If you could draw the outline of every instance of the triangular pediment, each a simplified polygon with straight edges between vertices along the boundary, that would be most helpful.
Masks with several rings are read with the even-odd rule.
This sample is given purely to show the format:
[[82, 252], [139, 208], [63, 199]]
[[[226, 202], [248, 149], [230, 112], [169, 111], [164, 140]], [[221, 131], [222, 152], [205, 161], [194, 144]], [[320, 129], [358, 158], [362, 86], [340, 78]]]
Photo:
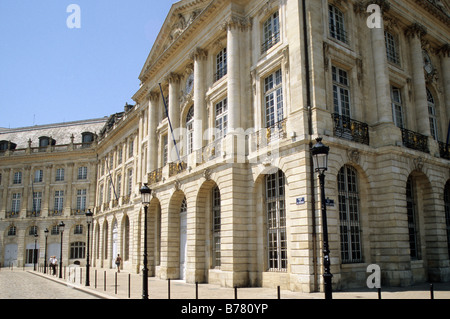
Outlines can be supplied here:
[[139, 76], [142, 81], [146, 69], [152, 64], [152, 61], [156, 59], [168, 49], [172, 44], [192, 23], [199, 15], [212, 1], [210, 0], [182, 0], [173, 4], [163, 24], [150, 52]]

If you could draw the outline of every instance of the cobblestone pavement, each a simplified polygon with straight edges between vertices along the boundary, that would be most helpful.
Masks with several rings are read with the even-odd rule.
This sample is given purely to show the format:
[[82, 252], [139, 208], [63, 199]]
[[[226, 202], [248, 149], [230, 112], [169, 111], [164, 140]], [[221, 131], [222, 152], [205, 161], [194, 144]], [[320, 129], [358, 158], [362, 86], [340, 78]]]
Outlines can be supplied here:
[[[90, 277], [90, 287], [85, 287], [85, 268], [70, 269], [65, 272], [63, 279], [36, 271], [31, 268], [25, 270], [2, 268], [0, 272], [0, 298], [53, 298], [66, 299], [77, 298], [90, 299], [95, 298], [92, 293], [99, 298], [114, 299], [142, 299], [142, 276], [138, 274], [132, 274], [123, 271], [119, 273], [112, 269], [99, 269], [91, 268]], [[173, 279], [170, 283], [170, 299], [227, 299], [235, 299], [235, 289], [202, 283], [197, 285]], [[396, 287], [382, 288], [382, 299], [431, 299], [429, 282], [409, 287]], [[277, 299], [277, 288], [237, 288], [237, 299]], [[357, 290], [333, 291], [333, 299], [378, 299], [377, 289], [362, 288]], [[149, 277], [148, 282], [149, 299], [169, 299], [169, 281]], [[323, 292], [308, 293], [294, 292], [286, 290], [280, 290], [280, 299], [324, 299]], [[450, 283], [433, 283], [434, 292], [433, 299], [445, 299], [450, 300]], [[15, 287], [9, 290], [3, 287]]]
[[65, 284], [47, 279], [30, 272], [19, 270], [10, 271], [3, 268], [0, 272], [0, 299], [99, 299], [98, 296], [72, 288]]

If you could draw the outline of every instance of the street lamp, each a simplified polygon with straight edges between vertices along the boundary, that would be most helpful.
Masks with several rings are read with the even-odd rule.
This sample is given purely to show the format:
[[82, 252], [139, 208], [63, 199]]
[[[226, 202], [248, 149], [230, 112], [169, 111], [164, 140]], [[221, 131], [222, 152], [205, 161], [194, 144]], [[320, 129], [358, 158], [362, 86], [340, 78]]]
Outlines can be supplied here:
[[325, 190], [324, 184], [325, 180], [325, 176], [324, 172], [327, 170], [328, 160], [329, 147], [322, 144], [322, 138], [318, 137], [316, 140], [317, 142], [311, 149], [312, 156], [314, 161], [315, 171], [319, 173], [319, 177], [321, 194], [322, 227], [323, 237], [323, 244], [324, 266], [324, 276], [323, 274], [324, 281], [325, 299], [332, 299], [332, 275], [330, 271], [330, 263], [328, 238], [327, 217], [326, 213]]
[[65, 225], [62, 220], [58, 226], [58, 230], [60, 231], [61, 235], [60, 252], [59, 274], [59, 278], [62, 278], [62, 267], [63, 263], [62, 260], [63, 242], [63, 234], [65, 226]]
[[37, 253], [37, 244], [38, 234], [36, 230], [34, 235], [35, 241], [35, 243], [33, 255], [34, 267], [34, 271], [36, 271], [36, 266], [38, 254]]
[[151, 193], [151, 189], [144, 182], [144, 186], [141, 187], [140, 191], [142, 204], [144, 205], [144, 245], [143, 268], [143, 278], [142, 299], [148, 299], [148, 279], [147, 256], [147, 214], [148, 206], [150, 202]]
[[44, 263], [44, 274], [46, 274], [47, 264], [47, 241], [49, 233], [49, 231], [47, 228], [44, 230], [45, 238], [45, 246]]
[[90, 258], [89, 253], [90, 233], [90, 226], [93, 220], [93, 214], [89, 208], [86, 213], [85, 212], [87, 223], [88, 228], [87, 233], [87, 246], [86, 265], [86, 277], [85, 286], [90, 286], [90, 264], [89, 260]]

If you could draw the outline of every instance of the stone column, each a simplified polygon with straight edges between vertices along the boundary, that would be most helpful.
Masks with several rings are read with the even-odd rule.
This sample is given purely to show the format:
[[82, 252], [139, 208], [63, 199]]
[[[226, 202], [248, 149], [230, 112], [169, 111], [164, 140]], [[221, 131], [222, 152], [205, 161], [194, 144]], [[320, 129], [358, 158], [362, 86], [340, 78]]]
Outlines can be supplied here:
[[378, 117], [378, 123], [388, 123], [393, 122], [390, 98], [390, 87], [387, 67], [387, 63], [385, 39], [383, 22], [381, 24], [381, 28], [371, 28], [371, 40], [373, 57], [374, 61], [373, 60], [375, 82]]
[[[168, 111], [171, 124], [173, 129], [175, 133], [179, 133], [177, 129], [180, 127], [180, 110], [178, 97], [179, 93], [180, 75], [174, 73], [170, 73], [168, 77], [169, 87], [169, 100]], [[168, 162], [174, 162], [178, 161], [177, 152], [176, 152], [172, 136], [169, 128], [168, 135]], [[178, 151], [180, 151], [178, 143], [177, 142]], [[177, 134], [175, 134], [175, 138], [177, 138]]]
[[426, 29], [418, 23], [413, 23], [406, 31], [406, 35], [409, 36], [410, 41], [410, 45], [412, 72], [412, 78], [414, 93], [415, 112], [417, 128], [417, 132], [427, 136], [431, 136], [430, 129], [427, 98], [424, 72], [423, 65], [423, 57], [421, 39], [426, 33]]
[[202, 148], [205, 116], [205, 85], [204, 81], [205, 77], [205, 62], [207, 57], [207, 53], [204, 49], [196, 48], [193, 54], [194, 62], [194, 124], [193, 149], [196, 150]]
[[[446, 110], [447, 118], [450, 117], [450, 44], [448, 43], [444, 45], [439, 49], [439, 50], [441, 58], [441, 65], [442, 69], [441, 73], [443, 77], [443, 82], [445, 97], [445, 106]], [[444, 124], [448, 125], [448, 123]], [[448, 127], [445, 128], [448, 129]]]
[[147, 164], [149, 172], [150, 172], [156, 169], [158, 165], [158, 159], [157, 140], [156, 129], [158, 124], [157, 113], [158, 108], [159, 104], [159, 94], [154, 92], [150, 92], [148, 97], [149, 99], [149, 112], [148, 121], [149, 121], [148, 125], [149, 129], [148, 134], [148, 149], [147, 147], [148, 154], [147, 158], [148, 164]]
[[241, 105], [240, 104], [241, 91], [240, 74], [240, 50], [239, 50], [241, 34], [241, 23], [238, 18], [233, 16], [229, 19], [225, 25], [227, 32], [227, 72], [228, 80], [227, 85], [228, 95], [227, 99], [228, 107], [228, 133], [234, 133], [236, 129], [241, 127], [240, 112]]

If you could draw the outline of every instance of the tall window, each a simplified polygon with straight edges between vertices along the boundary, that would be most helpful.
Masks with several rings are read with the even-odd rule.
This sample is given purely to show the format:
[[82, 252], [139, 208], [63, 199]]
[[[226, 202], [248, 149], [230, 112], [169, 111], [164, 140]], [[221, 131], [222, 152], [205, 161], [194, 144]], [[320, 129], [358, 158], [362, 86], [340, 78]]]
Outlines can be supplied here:
[[21, 202], [21, 193], [13, 193], [12, 196], [12, 212], [14, 213], [18, 213], [20, 212]]
[[340, 242], [342, 263], [355, 263], [362, 262], [362, 250], [360, 224], [359, 201], [359, 197], [357, 173], [353, 167], [345, 165], [340, 170], [338, 174], [338, 192], [340, 228]]
[[450, 181], [448, 181], [445, 186], [444, 191], [444, 196], [445, 216], [446, 222], [447, 238], [447, 245], [449, 257], [450, 257]]
[[120, 175], [118, 175], [117, 178], [117, 187], [116, 185], [117, 196], [120, 197], [121, 195], [122, 180], [122, 176]]
[[131, 195], [132, 191], [133, 183], [133, 169], [129, 169], [128, 172], [128, 176], [127, 191], [127, 195]]
[[228, 49], [224, 48], [216, 55], [216, 69], [215, 80], [217, 81], [221, 78], [227, 74], [227, 50]]
[[416, 203], [416, 199], [413, 180], [410, 176], [407, 181], [406, 189], [407, 211], [408, 229], [409, 235], [410, 255], [412, 259], [421, 259], [420, 253], [419, 238], [419, 231], [417, 221]]
[[263, 54], [273, 46], [280, 41], [280, 31], [279, 14], [277, 10], [276, 12], [271, 15], [263, 24], [263, 42], [261, 50]]
[[56, 170], [56, 176], [55, 181], [64, 181], [65, 170], [64, 168], [60, 168]]
[[395, 86], [391, 86], [391, 98], [392, 108], [393, 120], [395, 125], [400, 128], [404, 128], [404, 123], [403, 112], [401, 94], [401, 90]]
[[220, 267], [221, 263], [221, 238], [220, 234], [221, 228], [221, 202], [220, 191], [217, 186], [212, 189], [212, 222], [213, 243], [212, 248], [213, 254], [212, 252], [213, 258], [213, 267]]
[[22, 182], [22, 172], [15, 172], [14, 175], [13, 184], [21, 184]]
[[284, 174], [280, 169], [278, 172], [266, 176], [265, 182], [266, 190], [266, 202], [267, 224], [268, 257], [268, 269], [274, 271], [287, 271], [287, 245], [286, 222], [285, 199], [285, 185]]
[[86, 200], [87, 190], [85, 189], [81, 189], [77, 190], [77, 197], [76, 208], [77, 210], [82, 212], [86, 210]]
[[216, 140], [222, 138], [227, 134], [228, 120], [227, 98], [226, 98], [215, 105], [215, 129], [216, 127], [215, 136]]
[[78, 177], [77, 175], [78, 180], [83, 180], [87, 179], [87, 167], [79, 167], [78, 170]]
[[345, 30], [344, 15], [339, 9], [332, 5], [329, 5], [329, 28], [330, 36], [335, 39], [345, 43], [348, 43], [347, 34]]
[[85, 242], [72, 242], [70, 246], [70, 259], [80, 259], [85, 258]]
[[186, 147], [187, 147], [186, 151], [187, 150], [186, 154], [191, 154], [193, 150], [193, 134], [194, 130], [193, 126], [194, 122], [194, 107], [192, 106], [189, 110], [187, 115], [186, 118], [187, 142]]
[[55, 191], [54, 204], [54, 211], [58, 212], [62, 212], [63, 211], [64, 199], [64, 191], [60, 190], [62, 191]]
[[162, 138], [162, 166], [164, 166], [167, 164], [168, 160], [168, 136], [166, 133]]
[[348, 75], [346, 71], [332, 65], [333, 96], [334, 112], [342, 116], [350, 117], [350, 89]]
[[43, 180], [43, 170], [36, 170], [34, 176], [34, 182], [37, 183], [41, 183]]
[[429, 122], [430, 126], [430, 130], [432, 137], [436, 140], [438, 140], [438, 129], [437, 122], [436, 109], [434, 100], [433, 96], [428, 88], [426, 88], [428, 106]]
[[134, 153], [134, 139], [131, 139], [131, 141], [129, 143], [128, 156], [129, 158], [133, 157]]
[[390, 33], [386, 31], [385, 32], [385, 42], [387, 58], [388, 61], [395, 64], [400, 64], [400, 60], [398, 50], [398, 44], [396, 38]]
[[41, 210], [42, 196], [42, 192], [33, 192], [33, 212], [39, 213]]
[[265, 121], [266, 127], [271, 127], [284, 119], [283, 102], [282, 74], [281, 68], [264, 79], [264, 85], [265, 107]]

